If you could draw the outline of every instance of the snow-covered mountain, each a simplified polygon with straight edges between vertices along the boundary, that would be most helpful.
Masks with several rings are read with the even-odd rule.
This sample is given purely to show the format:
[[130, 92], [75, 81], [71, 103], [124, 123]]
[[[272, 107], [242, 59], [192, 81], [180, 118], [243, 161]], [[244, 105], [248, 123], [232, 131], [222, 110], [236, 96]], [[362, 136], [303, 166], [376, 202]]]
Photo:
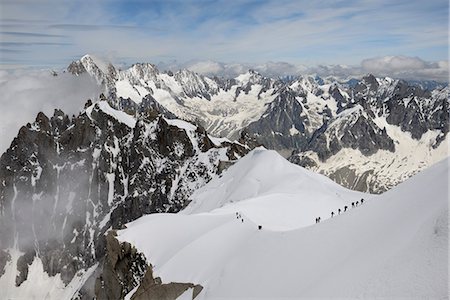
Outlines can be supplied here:
[[160, 72], [155, 65], [144, 63], [135, 64], [128, 69], [121, 71], [117, 70], [110, 64], [103, 62], [93, 56], [87, 55], [74, 62], [68, 67], [68, 71], [74, 74], [88, 73], [105, 86], [106, 92], [110, 99], [130, 99], [139, 104], [144, 97], [148, 95], [154, 98], [163, 106], [178, 117], [187, 120], [199, 122], [212, 135], [235, 139], [239, 138], [240, 130], [251, 122], [257, 120], [263, 113], [265, 109], [265, 104], [272, 101], [274, 97], [273, 92], [282, 85], [281, 81], [264, 77], [256, 72], [251, 70], [233, 79], [208, 78], [185, 69], [173, 73], [169, 71], [165, 72]]
[[336, 116], [331, 118], [314, 133], [306, 145], [293, 152], [290, 161], [324, 174], [341, 184], [354, 189], [377, 193], [385, 191], [427, 167], [448, 156], [448, 136], [449, 124], [448, 87], [430, 92], [398, 80], [378, 79], [372, 76], [366, 76], [352, 89], [352, 98], [343, 97], [336, 111]]
[[165, 117], [156, 104], [144, 99], [136, 109], [136, 114], [131, 115], [111, 107], [103, 97], [94, 103], [89, 100], [81, 113], [71, 118], [58, 109], [51, 118], [39, 113], [35, 122], [22, 127], [10, 147], [0, 158], [0, 286], [4, 297], [68, 299], [67, 293], [84, 297], [93, 296], [94, 288], [80, 288], [86, 285], [93, 287], [103, 265], [99, 264], [107, 252], [105, 232], [111, 228], [117, 228], [145, 214], [160, 212], [177, 212], [183, 207], [191, 194], [217, 175], [229, 161], [233, 161], [247, 153], [248, 149], [243, 145], [212, 137], [201, 127], [182, 120]]
[[[143, 99], [149, 99], [179, 118], [200, 123], [212, 134], [233, 140], [243, 135], [271, 149], [277, 150], [293, 162], [327, 175], [348, 188], [377, 193], [383, 192], [424, 168], [448, 156], [447, 149], [449, 125], [448, 86], [436, 85], [431, 90], [414, 83], [388, 78], [376, 78], [371, 75], [345, 82], [330, 78], [323, 79], [316, 76], [303, 76], [289, 80], [271, 79], [251, 70], [232, 79], [209, 78], [187, 70], [160, 72], [153, 64], [136, 64], [122, 72], [110, 65], [88, 55], [73, 63], [67, 69], [74, 74], [87, 72], [105, 86], [112, 106], [121, 110], [130, 108], [122, 105], [123, 99], [130, 99], [129, 103], [140, 104]], [[418, 146], [422, 150], [412, 152], [410, 148]]]
[[[126, 296], [138, 299], [151, 291], [174, 299], [186, 290], [201, 297], [238, 296], [217, 288], [222, 277], [245, 296], [258, 295], [252, 282], [243, 290], [228, 275], [236, 271], [234, 265], [221, 269], [223, 259], [233, 259], [233, 265], [245, 260], [256, 245], [268, 242], [270, 252], [291, 239], [297, 247], [310, 237], [315, 218], [327, 219], [332, 211], [338, 214], [360, 199], [391, 199], [385, 195], [376, 197], [345, 189], [326, 178], [298, 166], [322, 173], [349, 188], [381, 193], [447, 156], [449, 108], [447, 86], [429, 90], [398, 80], [368, 76], [352, 82], [341, 82], [309, 76], [279, 79], [267, 78], [252, 70], [231, 79], [205, 77], [190, 71], [160, 72], [155, 65], [139, 63], [123, 71], [88, 54], [67, 68], [75, 76], [88, 73], [106, 92], [93, 101], [89, 100], [79, 114], [71, 117], [57, 109], [51, 118], [40, 112], [35, 121], [22, 127], [10, 147], [0, 158], [0, 287], [6, 298], [76, 298], [121, 299]], [[193, 259], [188, 270], [178, 270], [190, 252], [203, 253], [204, 262]], [[352, 223], [374, 233], [375, 219], [366, 212], [367, 226], [357, 216]], [[142, 230], [133, 231], [134, 224], [142, 224], [149, 235], [144, 238], [154, 242], [148, 249], [140, 247]], [[203, 243], [215, 242], [219, 235], [221, 248], [205, 254]], [[245, 155], [260, 144], [289, 156], [289, 162], [275, 152], [259, 148]], [[244, 256], [236, 255], [238, 243], [247, 245]], [[290, 282], [289, 274], [272, 269], [278, 275]], [[329, 247], [323, 234], [316, 245]], [[258, 240], [257, 233], [264, 237], [256, 244], [247, 244], [247, 240]], [[381, 219], [385, 209], [379, 208], [374, 214]], [[326, 257], [343, 263], [345, 256]], [[364, 240], [360, 232], [354, 233], [353, 238]], [[116, 230], [125, 228], [125, 223], [131, 231], [120, 231], [118, 237]], [[331, 270], [319, 269], [317, 276]], [[275, 286], [267, 295], [280, 291]], [[171, 214], [184, 209], [180, 215]], [[399, 199], [407, 196], [399, 192]], [[344, 215], [352, 216], [353, 210]]]
[[[179, 283], [175, 296], [200, 299], [261, 298], [346, 298], [445, 298], [448, 294], [447, 256], [448, 252], [448, 217], [447, 190], [449, 160], [445, 160], [381, 195], [372, 195], [346, 190], [324, 177], [288, 163], [275, 152], [259, 149], [251, 152], [224, 173], [193, 194], [191, 203], [182, 213], [149, 215], [127, 224], [127, 228], [118, 232], [118, 241], [130, 243], [144, 254], [148, 264], [148, 277], [165, 287]], [[143, 291], [150, 297], [160, 290], [143, 280], [126, 297], [137, 300]], [[351, 202], [359, 201], [364, 197], [364, 203], [352, 208]], [[323, 220], [318, 224], [314, 221], [320, 215]], [[336, 213], [334, 217], [329, 216], [332, 210]], [[337, 208], [343, 209], [337, 214]]]

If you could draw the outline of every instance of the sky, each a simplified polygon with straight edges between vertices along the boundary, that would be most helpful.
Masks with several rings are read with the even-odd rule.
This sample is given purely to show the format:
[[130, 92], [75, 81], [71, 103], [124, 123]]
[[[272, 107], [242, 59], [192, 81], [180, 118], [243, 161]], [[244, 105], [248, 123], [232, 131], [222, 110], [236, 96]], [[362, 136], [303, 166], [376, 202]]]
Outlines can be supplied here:
[[107, 0], [94, 1], [60, 0], [0, 0], [1, 7], [0, 36], [1, 69], [24, 67], [63, 67], [87, 53], [99, 56], [118, 64], [130, 64], [136, 62], [147, 62], [169, 64], [182, 64], [204, 62], [219, 62], [223, 64], [246, 64], [287, 63], [298, 68], [305, 66], [349, 65], [363, 67], [364, 60], [386, 61], [386, 57], [401, 57], [396, 62], [406, 63], [405, 68], [437, 68], [448, 67], [448, 0], [409, 1], [399, 0], [345, 0], [292, 1], [284, 0], [167, 0], [163, 1]]

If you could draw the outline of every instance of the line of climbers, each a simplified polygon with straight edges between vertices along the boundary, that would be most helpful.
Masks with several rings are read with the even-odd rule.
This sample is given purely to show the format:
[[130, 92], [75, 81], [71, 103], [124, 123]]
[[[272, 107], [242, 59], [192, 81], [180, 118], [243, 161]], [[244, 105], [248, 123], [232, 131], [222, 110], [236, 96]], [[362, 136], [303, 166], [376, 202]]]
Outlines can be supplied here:
[[[354, 208], [358, 206], [361, 202], [361, 206], [364, 202], [364, 200], [363, 197], [360, 201], [352, 202], [351, 204], [352, 208]], [[315, 219], [315, 223], [319, 223], [321, 221], [321, 217], [319, 217]], [[335, 214], [333, 210], [331, 213], [331, 218], [333, 218]], [[348, 206], [344, 206], [344, 212], [346, 212], [348, 208]], [[339, 207], [338, 211], [338, 215], [342, 214], [341, 213], [341, 209]]]
[[[244, 218], [242, 216], [239, 212], [236, 212], [236, 217], [239, 221], [240, 218], [242, 224], [244, 222]], [[258, 230], [261, 230], [262, 229], [262, 225], [258, 225]]]

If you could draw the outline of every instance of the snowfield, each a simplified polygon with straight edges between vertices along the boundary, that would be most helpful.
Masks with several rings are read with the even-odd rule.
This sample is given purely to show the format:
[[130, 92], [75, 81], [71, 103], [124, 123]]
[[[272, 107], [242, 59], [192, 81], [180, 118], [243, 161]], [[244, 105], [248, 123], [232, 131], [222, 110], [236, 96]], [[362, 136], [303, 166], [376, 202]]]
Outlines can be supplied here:
[[[180, 214], [157, 214], [145, 216], [127, 225], [127, 229], [119, 232], [119, 240], [133, 243], [153, 265], [155, 275], [160, 276], [163, 282], [191, 282], [205, 287], [197, 299], [224, 299], [235, 298], [246, 299], [315, 298], [402, 298], [432, 299], [448, 297], [448, 158], [379, 196], [358, 193], [344, 189], [324, 177], [290, 164], [273, 151], [256, 149], [227, 170], [221, 177], [212, 181], [194, 194], [190, 205]], [[346, 205], [350, 207], [348, 211], [331, 219], [329, 213]], [[348, 203], [365, 198], [364, 204], [352, 209]], [[316, 216], [322, 216], [322, 222], [315, 224]]]

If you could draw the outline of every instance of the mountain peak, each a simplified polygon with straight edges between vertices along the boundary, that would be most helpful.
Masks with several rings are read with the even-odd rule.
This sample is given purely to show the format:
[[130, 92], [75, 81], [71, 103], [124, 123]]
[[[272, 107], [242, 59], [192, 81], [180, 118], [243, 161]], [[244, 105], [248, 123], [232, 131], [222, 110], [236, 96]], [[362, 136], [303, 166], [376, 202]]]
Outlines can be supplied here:
[[244, 84], [251, 83], [258, 83], [265, 78], [259, 73], [256, 71], [252, 69], [249, 69], [247, 72], [240, 75], [235, 78], [238, 81]]
[[84, 65], [87, 64], [93, 64], [98, 68], [105, 74], [108, 74], [109, 70], [109, 69], [112, 65], [111, 63], [101, 59], [96, 56], [91, 55], [89, 54], [85, 54], [80, 60]]
[[378, 82], [376, 77], [372, 74], [368, 74], [362, 78], [362, 81], [366, 83], [366, 84], [373, 85], [378, 85]]

